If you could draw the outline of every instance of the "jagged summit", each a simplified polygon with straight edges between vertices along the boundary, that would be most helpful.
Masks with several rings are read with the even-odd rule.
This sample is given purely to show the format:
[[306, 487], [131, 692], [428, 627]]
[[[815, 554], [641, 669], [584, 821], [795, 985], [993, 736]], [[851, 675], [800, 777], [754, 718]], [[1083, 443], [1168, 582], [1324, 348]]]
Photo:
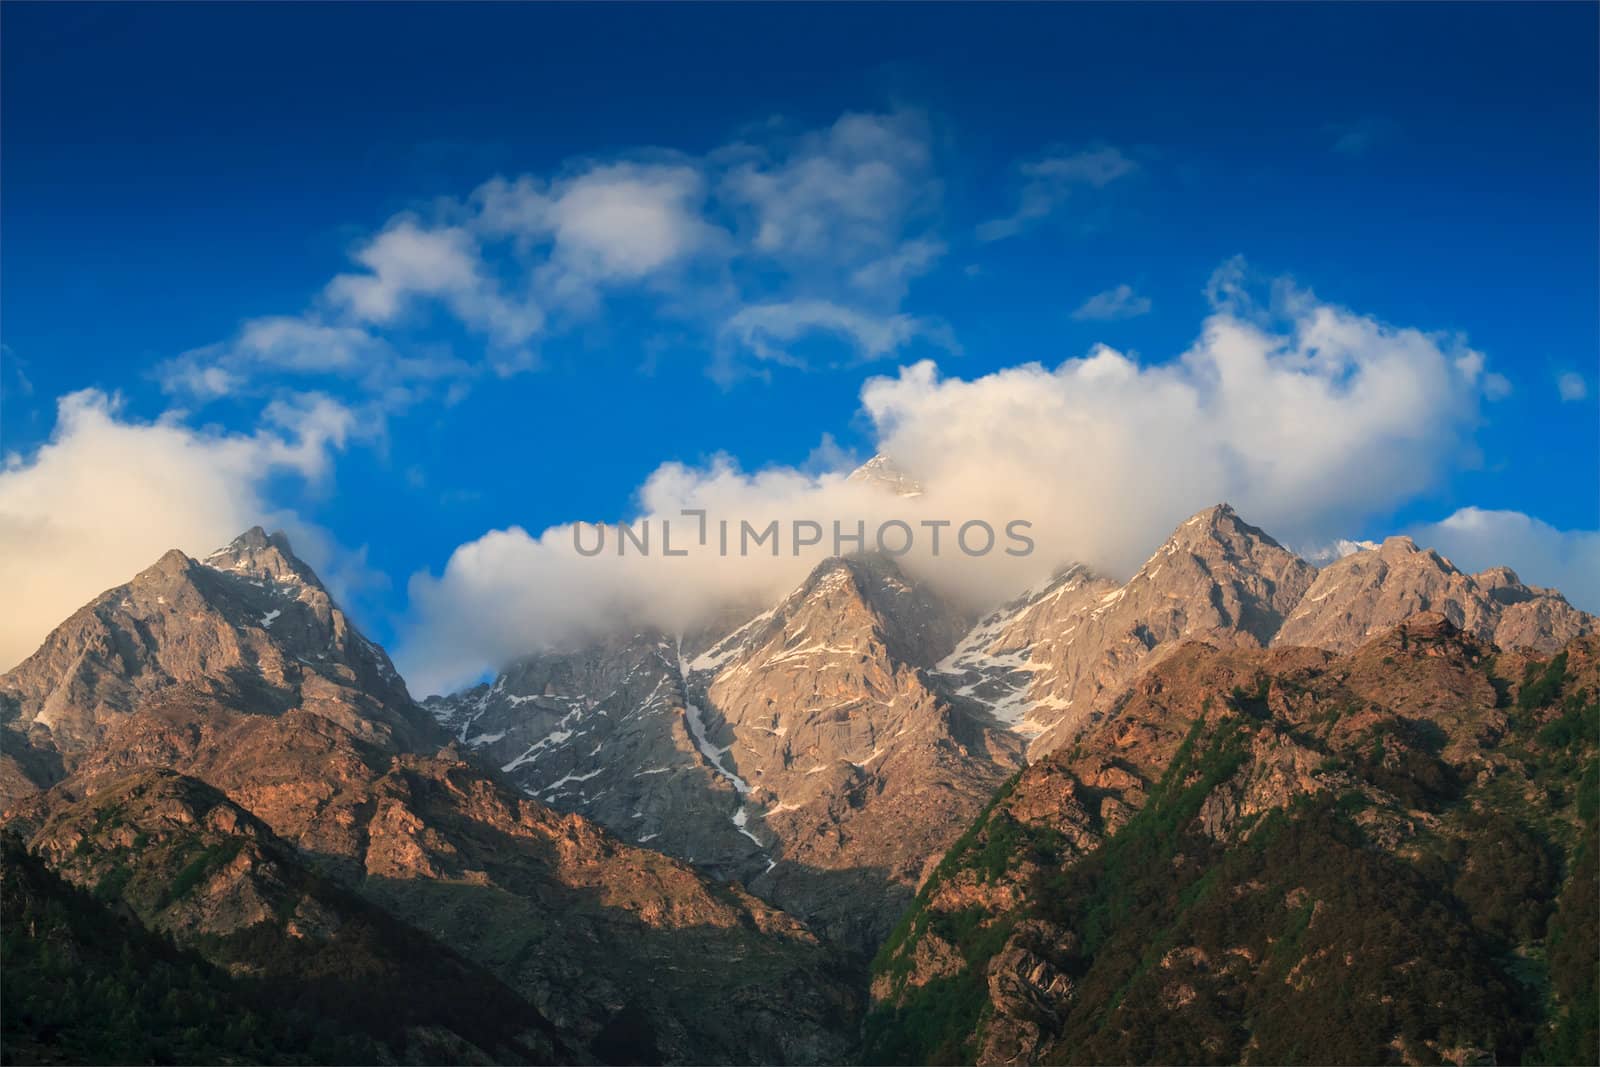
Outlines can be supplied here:
[[1030, 751], [1047, 751], [1095, 715], [1100, 705], [1137, 673], [1187, 640], [1200, 639], [1250, 647], [1265, 646], [1316, 574], [1314, 569], [1222, 502], [1183, 521], [1127, 582], [1122, 585], [1072, 567], [1042, 590], [985, 621], [962, 644], [963, 653], [944, 667], [958, 679], [963, 693], [995, 702], [996, 714], [1033, 738]]
[[745, 639], [752, 644], [767, 639], [774, 631], [799, 624], [814, 642], [825, 643], [844, 632], [873, 633], [886, 642], [892, 655], [916, 666], [930, 667], [948, 654], [971, 623], [923, 585], [910, 580], [891, 557], [877, 553], [864, 553], [821, 561], [795, 591], [767, 617], [759, 631]]
[[1495, 567], [1476, 575], [1465, 574], [1434, 549], [1421, 547], [1409, 536], [1393, 536], [1373, 548], [1351, 553], [1325, 566], [1274, 639], [1279, 645], [1308, 645], [1346, 652], [1375, 632], [1391, 627], [1420, 612], [1437, 611], [1479, 640], [1506, 648], [1532, 647], [1548, 651], [1594, 628], [1593, 618], [1573, 608], [1559, 593], [1525, 585], [1509, 567]]
[[[1478, 640], [1549, 646], [1594, 621], [1498, 568], [1472, 579], [1406, 538], [1355, 551], [1320, 571], [1222, 502], [1184, 519], [1128, 581], [1119, 583], [1076, 563], [973, 624], [885, 556], [869, 553], [822, 560], [782, 599], [718, 636], [676, 639], [658, 632], [527, 657], [486, 685], [428, 705], [466, 748], [503, 770], [530, 795], [602, 821], [625, 836], [742, 880], [849, 940], [860, 940], [834, 902], [841, 883], [878, 899], [916, 881], [907, 857], [954, 825], [987, 783], [1004, 776], [1021, 745], [1036, 760], [1102, 719], [1139, 676], [1198, 641], [1226, 651], [1308, 643], [1345, 651], [1417, 611], [1436, 610]], [[891, 873], [871, 889], [862, 870], [869, 853], [895, 858]], [[1378, 592], [1346, 601], [1358, 574]], [[1434, 591], [1430, 575], [1451, 575], [1456, 585]]]
[[[428, 702], [425, 720], [380, 649], [360, 635], [283, 535], [255, 527], [200, 561], [175, 551], [73, 614], [24, 665], [0, 678], [0, 808], [16, 793], [61, 784], [20, 804], [41, 811], [149, 766], [170, 767], [210, 783], [294, 845], [491, 966], [515, 959], [503, 976], [568, 1006], [556, 1015], [607, 1021], [613, 985], [564, 982], [548, 964], [575, 952], [608, 983], [650, 957], [683, 969], [719, 1005], [748, 977], [710, 949], [658, 957], [575, 917], [595, 893], [633, 893], [622, 905], [675, 928], [757, 930], [785, 968], [815, 958], [806, 929], [770, 938], [781, 918], [688, 872], [679, 859], [785, 907], [830, 942], [870, 955], [961, 832], [1027, 758], [1037, 766], [1018, 802], [1045, 802], [1066, 761], [1085, 768], [1084, 786], [1109, 802], [1100, 819], [1070, 825], [1092, 836], [1112, 827], [1142, 796], [1126, 765], [1141, 752], [1164, 758], [1180, 744], [1184, 724], [1162, 718], [1164, 693], [1214, 691], [1237, 703], [1261, 665], [1315, 677], [1336, 653], [1281, 645], [1347, 648], [1350, 691], [1393, 702], [1396, 677], [1415, 691], [1394, 705], [1408, 717], [1449, 713], [1463, 677], [1495, 708], [1500, 699], [1477, 663], [1500, 660], [1511, 678], [1523, 677], [1524, 654], [1489, 656], [1490, 643], [1548, 648], [1565, 633], [1592, 631], [1594, 620], [1501, 567], [1466, 576], [1445, 558], [1402, 537], [1352, 553], [1319, 571], [1222, 503], [1186, 518], [1125, 583], [1072, 564], [974, 624], [887, 556], [872, 553], [822, 560], [777, 603], [690, 635], [632, 630], [519, 658], [489, 684]], [[1262, 750], [1272, 788], [1324, 763], [1282, 765]], [[675, 986], [651, 1010], [659, 1021], [691, 1017], [670, 1002]], [[776, 1060], [729, 1039], [731, 1062]], [[536, 932], [512, 953], [503, 939], [509, 930]], [[630, 843], [624, 847], [583, 821], [586, 816]], [[80, 854], [64, 837], [61, 864]], [[817, 1041], [803, 1019], [796, 1040]], [[793, 1058], [816, 1062], [815, 1044]]]
[[281, 530], [268, 534], [261, 526], [254, 526], [237, 537], [227, 545], [209, 554], [200, 563], [213, 569], [278, 581], [298, 581], [322, 588], [322, 583], [309, 565], [295, 555], [287, 535]]
[[1223, 502], [1204, 509], [1182, 522], [1171, 534], [1158, 552], [1174, 546], [1191, 546], [1199, 543], [1210, 542], [1233, 546], [1257, 543], [1276, 549], [1288, 551], [1264, 530], [1247, 522], [1228, 503]]

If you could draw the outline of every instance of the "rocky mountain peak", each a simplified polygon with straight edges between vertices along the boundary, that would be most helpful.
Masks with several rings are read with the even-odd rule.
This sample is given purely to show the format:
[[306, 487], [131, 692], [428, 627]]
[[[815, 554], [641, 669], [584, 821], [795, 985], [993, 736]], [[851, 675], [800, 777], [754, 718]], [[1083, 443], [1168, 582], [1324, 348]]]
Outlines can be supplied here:
[[1520, 578], [1512, 568], [1503, 565], [1488, 568], [1474, 576], [1478, 583], [1486, 588], [1495, 588], [1522, 584]]
[[880, 488], [897, 496], [910, 498], [921, 496], [924, 490], [922, 484], [899, 468], [890, 457], [879, 453], [848, 475], [848, 480]]
[[1543, 597], [1566, 604], [1566, 599], [1559, 592], [1525, 585], [1514, 570], [1506, 566], [1490, 567], [1472, 576], [1477, 585], [1489, 596], [1499, 603], [1507, 606], [1523, 603], [1538, 597]]
[[[57, 627], [34, 654], [0, 677], [0, 703], [17, 734], [15, 747], [36, 766], [71, 760], [98, 741], [110, 724], [156, 694], [177, 689], [257, 713], [279, 714], [300, 705], [364, 735], [382, 736], [403, 748], [433, 734], [433, 724], [413, 701], [384, 651], [360, 634], [307, 565], [292, 554], [287, 538], [255, 527], [199, 563], [178, 550], [169, 551], [127, 583], [104, 592]], [[36, 785], [46, 784], [53, 774], [25, 774]]]
[[[1221, 502], [1183, 521], [1134, 575], [1123, 585], [1070, 569], [1039, 593], [1008, 609], [1004, 618], [987, 620], [960, 644], [968, 653], [941, 667], [962, 679], [961, 692], [989, 701], [998, 717], [1033, 737], [1029, 752], [1050, 750], [1077, 731], [1129, 680], [1189, 640], [1205, 640], [1225, 646], [1265, 647], [1315, 578], [1317, 571], [1260, 529], [1244, 521], [1230, 505]], [[969, 652], [977, 647], [988, 651], [991, 668]]]
[[170, 549], [158, 558], [156, 562], [134, 577], [135, 582], [151, 577], [174, 577], [187, 574], [195, 562], [179, 549]]
[[1202, 550], [1210, 546], [1219, 546], [1235, 555], [1249, 555], [1260, 549], [1269, 549], [1288, 554], [1287, 550], [1263, 530], [1244, 521], [1228, 503], [1220, 503], [1200, 511], [1179, 525], [1169, 537], [1157, 554], [1169, 548], [1184, 548], [1192, 550]]
[[215, 570], [278, 582], [299, 582], [322, 589], [322, 584], [312, 569], [294, 553], [286, 534], [280, 530], [268, 535], [261, 526], [254, 526], [237, 537], [226, 546], [210, 554], [199, 562]]
[[1420, 546], [1409, 535], [1394, 535], [1384, 539], [1375, 550], [1379, 558], [1393, 562], [1411, 560], [1443, 569], [1454, 570], [1453, 565], [1434, 549]]
[[917, 666], [930, 667], [951, 651], [970, 622], [921, 583], [912, 581], [888, 555], [871, 553], [825, 559], [773, 614], [766, 629], [792, 625], [801, 614], [807, 616], [806, 631], [821, 637], [852, 632], [862, 635], [874, 630], [884, 639], [892, 656]]

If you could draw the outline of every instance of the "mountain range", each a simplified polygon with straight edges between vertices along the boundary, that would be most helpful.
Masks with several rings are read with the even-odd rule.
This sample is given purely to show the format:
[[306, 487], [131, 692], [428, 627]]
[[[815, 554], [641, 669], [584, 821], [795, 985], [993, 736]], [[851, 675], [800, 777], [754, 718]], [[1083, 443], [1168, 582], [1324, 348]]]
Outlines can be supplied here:
[[[1514, 1058], [1588, 1039], [1594, 958], [1562, 963], [1593, 922], [1582, 841], [1593, 812], [1596, 619], [1501, 567], [1473, 575], [1401, 537], [1317, 568], [1221, 504], [1186, 520], [1126, 583], [1068, 562], [1043, 586], [976, 618], [880, 554], [827, 559], [766, 611], [694, 632], [622, 631], [575, 647], [531, 649], [480, 686], [416, 702], [382, 648], [364, 637], [282, 535], [254, 529], [202, 560], [174, 551], [74, 613], [0, 680], [0, 766], [7, 960], [31, 979], [5, 982], [6, 1047], [73, 1059], [182, 1021], [186, 995], [150, 1003], [127, 974], [145, 960], [177, 988], [204, 967], [212, 1000], [257, 1021], [230, 1046], [240, 1058], [520, 1062], [689, 1062], [1319, 1060]], [[78, 990], [61, 960], [79, 959], [143, 1026], [118, 1026], [30, 990]], [[1433, 976], [1393, 993], [1381, 1019], [1326, 1000], [1326, 988], [1410, 966]], [[1358, 1042], [1322, 1046], [1259, 1023], [1277, 1010], [1361, 1019]], [[1345, 868], [1405, 889], [1383, 901], [1328, 880]], [[857, 479], [911, 495], [917, 483], [877, 460]], [[1153, 1039], [1162, 1015], [1184, 1019], [1190, 1045]], [[1445, 938], [1438, 952], [1397, 935], [1410, 924]], [[118, 961], [97, 956], [107, 929], [129, 945]]]

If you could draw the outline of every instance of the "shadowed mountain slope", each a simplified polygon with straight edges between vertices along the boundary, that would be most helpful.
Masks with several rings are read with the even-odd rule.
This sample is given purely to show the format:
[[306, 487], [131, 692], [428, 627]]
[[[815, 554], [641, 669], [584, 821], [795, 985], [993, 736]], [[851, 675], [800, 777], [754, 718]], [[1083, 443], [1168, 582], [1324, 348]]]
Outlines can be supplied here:
[[[157, 848], [152, 830], [135, 828], [108, 845], [83, 830], [82, 821], [125, 810], [120, 792], [154, 772], [177, 772], [185, 789], [210, 790], [206, 819], [231, 813], [232, 840], [200, 840], [198, 856], [222, 855], [254, 872], [288, 870], [291, 856], [338, 892], [352, 892], [395, 930], [413, 926], [499, 979], [574, 1059], [685, 1062], [826, 1062], [839, 1060], [852, 1044], [859, 996], [831, 952], [804, 925], [739, 889], [723, 886], [681, 861], [625, 844], [579, 815], [557, 813], [435, 745], [445, 734], [409, 697], [380, 650], [360, 638], [281, 539], [250, 532], [204, 564], [174, 554], [72, 617], [34, 657], [0, 680], [10, 702], [6, 752], [17, 738], [58, 758], [54, 784], [11, 803], [7, 825], [60, 871], [97, 886], [109, 872], [78, 868], [90, 856], [112, 853], [128, 891], [168, 881], [189, 843]], [[221, 894], [221, 912], [245, 930], [218, 930], [216, 938], [254, 937], [288, 960], [304, 962], [288, 896], [275, 897], [251, 875]], [[139, 917], [156, 929], [206, 931], [207, 914], [147, 902]], [[373, 973], [397, 982], [406, 975], [379, 955]], [[511, 1058], [540, 1058], [533, 1046]]]

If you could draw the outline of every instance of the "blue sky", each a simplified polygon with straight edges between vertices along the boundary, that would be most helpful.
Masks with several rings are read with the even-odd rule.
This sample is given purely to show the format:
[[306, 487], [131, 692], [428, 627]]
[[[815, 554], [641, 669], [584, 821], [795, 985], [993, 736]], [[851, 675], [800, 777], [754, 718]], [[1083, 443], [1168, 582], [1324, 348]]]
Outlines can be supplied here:
[[[977, 381], [1031, 360], [1053, 367], [1105, 343], [1147, 368], [1174, 363], [1222, 307], [1209, 281], [1238, 256], [1254, 293], [1250, 321], [1294, 322], [1286, 291], [1373, 323], [1434, 337], [1448, 362], [1476, 352], [1471, 398], [1419, 409], [1431, 437], [1425, 467], [1294, 531], [1305, 540], [1428, 528], [1467, 507], [1520, 514], [1549, 525], [1531, 538], [1456, 549], [1554, 555], [1547, 581], [1585, 565], [1600, 518], [1595, 6], [642, 6], [8, 5], [3, 10], [0, 452], [42, 482], [41, 446], [68, 438], [60, 401], [95, 389], [109, 426], [173, 430], [223, 465], [225, 506], [172, 498], [164, 485], [127, 506], [171, 517], [148, 535], [199, 538], [250, 512], [301, 523], [376, 636], [403, 639], [414, 611], [408, 577], [443, 572], [455, 551], [493, 530], [632, 516], [639, 487], [664, 463], [822, 469], [871, 454], [886, 430], [862, 409], [862, 383], [926, 357], [950, 380]], [[98, 561], [114, 558], [88, 529], [46, 545], [38, 487], [12, 490], [10, 522], [35, 554], [71, 540]], [[278, 331], [270, 355], [249, 329], [266, 321]]]

